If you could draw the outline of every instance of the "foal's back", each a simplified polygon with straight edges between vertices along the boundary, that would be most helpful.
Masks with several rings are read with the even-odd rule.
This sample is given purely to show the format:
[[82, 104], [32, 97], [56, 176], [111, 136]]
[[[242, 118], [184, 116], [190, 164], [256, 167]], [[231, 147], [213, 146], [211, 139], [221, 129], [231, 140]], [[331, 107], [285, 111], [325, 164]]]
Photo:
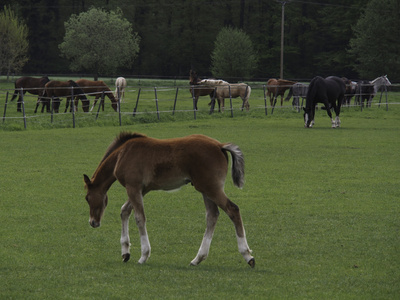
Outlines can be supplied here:
[[214, 183], [219, 186], [223, 185], [226, 177], [228, 166], [227, 155], [222, 149], [223, 144], [211, 138], [201, 135], [192, 135], [187, 137], [162, 140], [152, 138], [144, 136], [132, 139], [128, 141], [121, 147], [117, 149], [118, 158], [114, 172], [118, 180], [124, 185], [138, 185], [143, 186], [145, 192], [152, 190], [167, 190], [176, 189], [185, 184], [191, 182], [197, 189], [206, 184], [211, 185]]

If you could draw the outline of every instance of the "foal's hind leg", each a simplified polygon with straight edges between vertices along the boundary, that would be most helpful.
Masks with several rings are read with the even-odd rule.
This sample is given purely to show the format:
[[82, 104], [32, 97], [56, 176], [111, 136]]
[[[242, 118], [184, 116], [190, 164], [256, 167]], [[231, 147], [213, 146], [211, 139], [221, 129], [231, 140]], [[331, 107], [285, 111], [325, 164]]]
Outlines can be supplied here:
[[219, 213], [218, 206], [203, 194], [204, 201], [206, 209], [206, 217], [207, 225], [205, 233], [200, 247], [196, 257], [192, 260], [190, 264], [194, 266], [199, 264], [199, 263], [207, 258], [215, 227], [218, 219]]
[[[243, 225], [242, 219], [240, 214], [239, 207], [228, 199], [228, 198], [223, 191], [217, 191], [214, 195], [210, 195], [209, 198], [216, 204], [225, 211], [234, 224], [235, 227], [238, 246], [239, 251], [242, 255], [246, 262], [252, 267], [255, 265], [255, 261], [251, 253], [252, 252], [248, 246], [244, 228]], [[201, 247], [199, 251], [200, 253]]]

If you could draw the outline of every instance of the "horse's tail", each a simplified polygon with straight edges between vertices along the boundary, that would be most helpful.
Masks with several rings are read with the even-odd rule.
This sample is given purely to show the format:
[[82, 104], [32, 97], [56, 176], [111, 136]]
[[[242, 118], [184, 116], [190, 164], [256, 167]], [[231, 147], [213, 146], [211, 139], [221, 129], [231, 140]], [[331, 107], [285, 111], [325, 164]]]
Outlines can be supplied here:
[[248, 84], [246, 87], [245, 100], [247, 103], [249, 99], [251, 94], [251, 88]]
[[289, 92], [286, 98], [285, 97], [285, 101], [289, 101], [293, 94], [293, 86], [291, 86], [289, 90]]
[[223, 144], [222, 149], [225, 153], [225, 151], [229, 151], [231, 153], [232, 159], [232, 178], [234, 185], [240, 188], [242, 188], [244, 184], [244, 157], [242, 152], [238, 146], [234, 144], [230, 143], [226, 143], [228, 144]]

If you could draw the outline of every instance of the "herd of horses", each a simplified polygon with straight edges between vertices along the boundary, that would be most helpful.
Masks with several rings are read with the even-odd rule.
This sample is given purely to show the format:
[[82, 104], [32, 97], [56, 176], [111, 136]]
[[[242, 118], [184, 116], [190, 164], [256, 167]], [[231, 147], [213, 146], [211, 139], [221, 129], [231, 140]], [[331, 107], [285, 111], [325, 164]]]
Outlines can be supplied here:
[[[82, 103], [82, 111], [89, 112], [90, 106], [90, 102], [86, 96], [94, 96], [95, 98], [91, 111], [93, 109], [97, 101], [102, 95], [106, 96], [110, 99], [112, 108], [117, 112], [118, 104], [118, 100], [124, 96], [125, 89], [127, 85], [125, 78], [119, 76], [116, 80], [116, 89], [114, 94], [106, 84], [102, 81], [94, 81], [85, 79], [62, 81], [54, 80], [50, 80], [47, 76], [39, 78], [25, 76], [18, 78], [15, 82], [15, 89], [11, 101], [18, 97], [17, 107], [17, 111], [21, 112], [22, 100], [22, 96], [27, 92], [38, 96], [35, 110], [35, 114], [40, 104], [42, 104], [42, 113], [46, 107], [47, 112], [53, 111], [58, 113], [62, 97], [66, 99], [65, 113], [70, 105], [70, 111], [78, 109], [79, 99]], [[102, 108], [104, 112], [104, 102], [102, 102]]]
[[[289, 101], [293, 97], [292, 106], [299, 111], [301, 106], [304, 111], [305, 128], [313, 127], [314, 121], [315, 109], [318, 103], [322, 103], [332, 123], [332, 128], [340, 127], [340, 110], [342, 105], [350, 105], [351, 98], [355, 97], [355, 104], [364, 106], [364, 102], [366, 102], [366, 106], [370, 108], [373, 97], [383, 87], [385, 88], [391, 84], [387, 75], [383, 75], [371, 81], [364, 80], [355, 82], [343, 77], [330, 76], [326, 78], [317, 76], [312, 79], [309, 85], [284, 79], [278, 79], [272, 78], [267, 81], [267, 92], [266, 96], [269, 97], [273, 113], [278, 98], [280, 95], [282, 107], [285, 92], [289, 89], [289, 91], [285, 101]], [[213, 100], [209, 103], [212, 105], [217, 98], [220, 112], [224, 110], [224, 99], [229, 97], [232, 98], [241, 97], [243, 101], [243, 107], [249, 108], [249, 98], [251, 90], [249, 85], [242, 83], [231, 84], [223, 80], [209, 79], [199, 79], [195, 71], [191, 70], [190, 75], [191, 93], [193, 97], [195, 109], [197, 109], [197, 103], [199, 96], [208, 96]], [[335, 119], [333, 119], [331, 109], [336, 113]], [[306, 102], [305, 106], [303, 106], [304, 99]], [[300, 105], [300, 98], [303, 100]]]
[[[315, 107], [317, 103], [322, 103], [332, 121], [332, 128], [340, 127], [339, 113], [342, 105], [350, 105], [350, 101], [354, 97], [355, 104], [369, 107], [375, 94], [383, 87], [385, 88], [391, 84], [386, 75], [370, 81], [363, 80], [355, 82], [348, 79], [332, 76], [325, 78], [317, 76], [312, 79], [309, 85], [298, 82], [282, 79], [269, 79], [266, 84], [267, 94], [269, 98], [273, 113], [279, 95], [282, 107], [285, 93], [288, 89], [289, 91], [284, 101], [288, 101], [293, 97], [292, 106], [298, 111], [303, 107], [305, 127], [313, 127], [314, 121]], [[19, 96], [17, 110], [21, 112], [22, 95], [28, 92], [38, 96], [35, 114], [40, 104], [42, 104], [42, 110], [59, 112], [61, 98], [66, 98], [65, 113], [70, 105], [70, 111], [76, 110], [81, 99], [83, 112], [88, 112], [92, 110], [100, 97], [106, 96], [110, 99], [112, 108], [117, 111], [119, 101], [123, 99], [127, 84], [125, 78], [117, 77], [115, 84], [116, 88], [114, 94], [103, 81], [94, 81], [85, 79], [62, 81], [51, 80], [47, 77], [36, 78], [32, 77], [20, 77], [15, 82], [15, 90], [11, 100], [12, 101]], [[218, 104], [218, 111], [223, 113], [225, 105], [225, 99], [242, 98], [242, 109], [250, 110], [249, 100], [251, 93], [251, 87], [245, 83], [230, 83], [223, 80], [210, 78], [200, 79], [195, 71], [190, 70], [189, 76], [190, 84], [190, 90], [193, 100], [194, 109], [197, 110], [197, 104], [200, 96], [209, 96], [211, 100], [210, 104], [213, 111], [216, 100]], [[87, 96], [95, 96], [92, 108]], [[335, 111], [336, 117], [333, 121], [331, 110]], [[101, 101], [102, 107], [104, 112], [104, 101]], [[303, 105], [305, 99], [307, 104]], [[300, 97], [302, 100], [300, 105]]]

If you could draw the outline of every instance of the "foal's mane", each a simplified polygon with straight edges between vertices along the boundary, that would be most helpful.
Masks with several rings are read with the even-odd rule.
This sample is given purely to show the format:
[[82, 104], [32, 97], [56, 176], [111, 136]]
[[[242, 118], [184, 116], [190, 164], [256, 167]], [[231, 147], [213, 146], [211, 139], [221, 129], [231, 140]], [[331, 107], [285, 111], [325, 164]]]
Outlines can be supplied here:
[[146, 137], [146, 136], [139, 133], [123, 132], [121, 132], [109, 146], [107, 149], [105, 154], [100, 164], [111, 155], [111, 153], [128, 141], [134, 138]]

